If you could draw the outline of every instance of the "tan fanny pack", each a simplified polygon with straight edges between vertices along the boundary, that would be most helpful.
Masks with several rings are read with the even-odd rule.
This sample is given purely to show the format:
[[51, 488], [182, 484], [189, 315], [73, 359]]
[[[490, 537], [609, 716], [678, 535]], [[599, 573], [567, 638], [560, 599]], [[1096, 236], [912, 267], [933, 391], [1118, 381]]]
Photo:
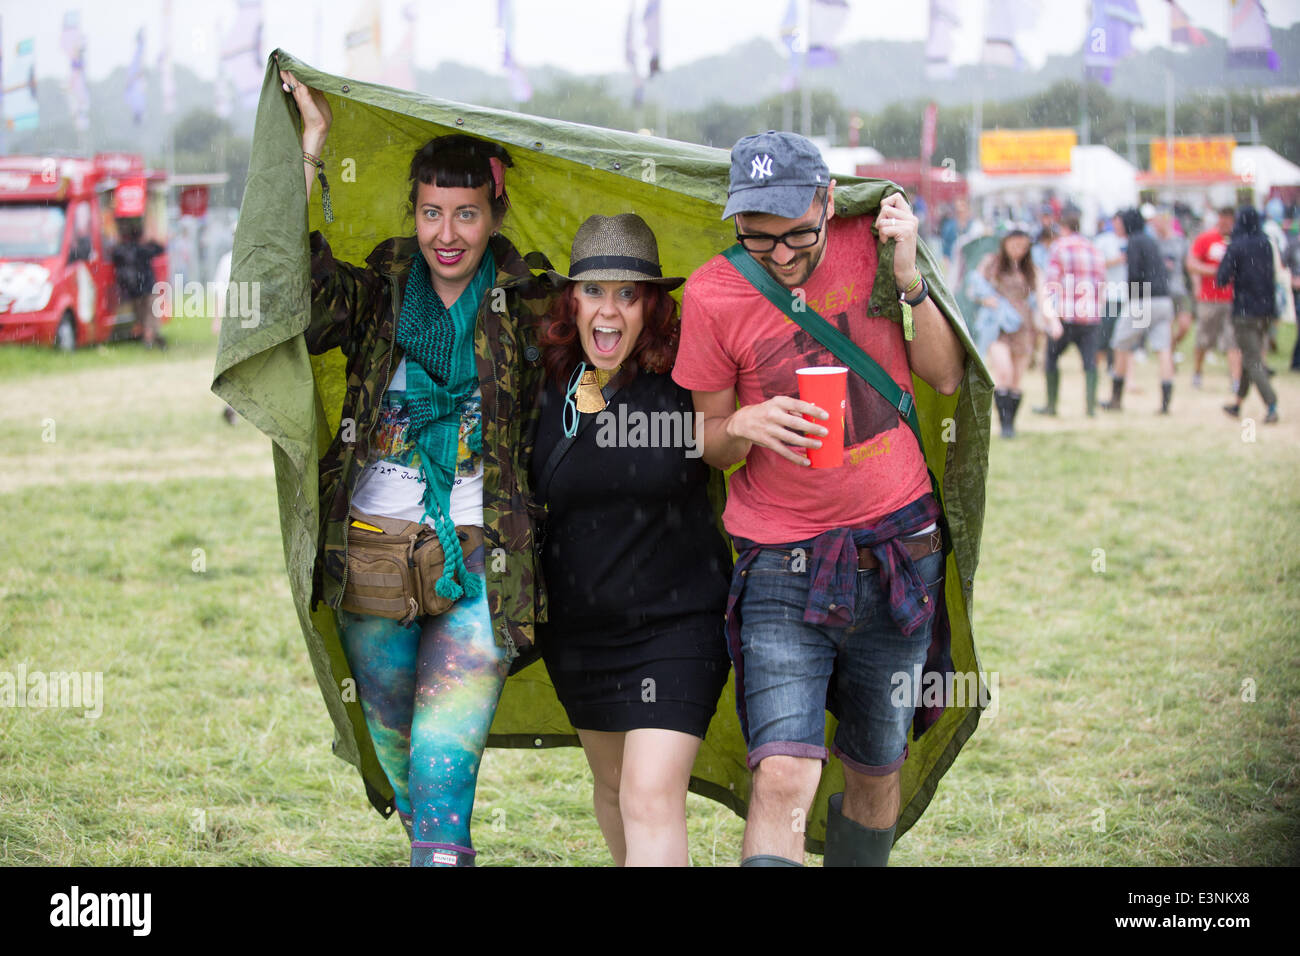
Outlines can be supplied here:
[[[438, 615], [448, 610], [455, 601], [437, 594], [435, 585], [445, 569], [443, 550], [436, 533], [427, 525], [398, 518], [370, 515], [353, 509], [348, 523], [346, 574], [341, 609], [356, 613], [377, 616], [409, 623], [418, 615]], [[466, 559], [483, 543], [482, 529], [476, 526], [458, 526], [456, 530]]]

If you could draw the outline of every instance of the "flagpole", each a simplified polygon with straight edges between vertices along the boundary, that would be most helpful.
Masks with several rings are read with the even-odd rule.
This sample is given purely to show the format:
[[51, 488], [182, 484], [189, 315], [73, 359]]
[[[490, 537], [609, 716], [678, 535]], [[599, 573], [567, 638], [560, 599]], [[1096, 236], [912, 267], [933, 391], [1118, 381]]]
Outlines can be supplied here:
[[1165, 69], [1165, 96], [1166, 174], [1166, 184], [1172, 210], [1175, 200], [1175, 161], [1174, 138], [1175, 119], [1174, 114], [1175, 104], [1173, 71], [1167, 59]]
[[799, 76], [799, 86], [801, 97], [801, 133], [806, 137], [811, 137], [812, 133], [811, 112], [811, 89], [805, 77], [808, 75], [809, 61], [812, 40], [811, 35], [811, 0], [803, 0], [801, 7], [801, 25], [803, 52], [804, 59]]
[[3, 18], [0, 16], [0, 156], [7, 155], [7, 146], [5, 128], [3, 101], [4, 101], [3, 78]]
[[[1081, 146], [1090, 146], [1090, 122], [1087, 104], [1087, 83], [1088, 79], [1086, 54], [1087, 40], [1086, 35], [1081, 54], [1081, 75], [1079, 99], [1080, 119], [1080, 131], [1079, 136]], [[1089, 1], [1087, 11], [1088, 23], [1093, 22], [1092, 5], [1091, 0]]]

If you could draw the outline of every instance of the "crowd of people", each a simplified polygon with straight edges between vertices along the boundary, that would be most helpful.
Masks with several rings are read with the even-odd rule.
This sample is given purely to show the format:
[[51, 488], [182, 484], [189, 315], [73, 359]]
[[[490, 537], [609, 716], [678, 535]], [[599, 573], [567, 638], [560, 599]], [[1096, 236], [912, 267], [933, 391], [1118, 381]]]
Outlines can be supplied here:
[[[1180, 345], [1195, 325], [1191, 387], [1203, 389], [1206, 356], [1218, 352], [1226, 362], [1232, 399], [1222, 410], [1238, 418], [1253, 383], [1265, 406], [1264, 423], [1278, 422], [1277, 395], [1270, 381], [1276, 371], [1265, 363], [1266, 353], [1276, 350], [1278, 321], [1294, 317], [1300, 292], [1300, 214], [1274, 196], [1263, 212], [1249, 205], [1209, 210], [1201, 223], [1187, 206], [1159, 210], [1151, 204], [1121, 210], [1097, 223], [1094, 235], [1085, 235], [1080, 210], [1049, 195], [1038, 209], [1037, 223], [1004, 220], [992, 230], [972, 216], [968, 202], [960, 200], [940, 218], [936, 232], [952, 285], [964, 292], [970, 330], [996, 381], [995, 403], [1003, 437], [1014, 437], [1023, 376], [1042, 350], [1048, 400], [1035, 413], [1057, 415], [1060, 356], [1073, 343], [1084, 364], [1086, 413], [1124, 411], [1124, 389], [1135, 357], [1157, 356], [1161, 385], [1160, 414], [1170, 413]], [[1097, 401], [1099, 359], [1103, 359], [1110, 382], [1110, 397]], [[981, 256], [968, 256], [982, 237], [996, 246]], [[1300, 341], [1289, 366], [1300, 372]]]

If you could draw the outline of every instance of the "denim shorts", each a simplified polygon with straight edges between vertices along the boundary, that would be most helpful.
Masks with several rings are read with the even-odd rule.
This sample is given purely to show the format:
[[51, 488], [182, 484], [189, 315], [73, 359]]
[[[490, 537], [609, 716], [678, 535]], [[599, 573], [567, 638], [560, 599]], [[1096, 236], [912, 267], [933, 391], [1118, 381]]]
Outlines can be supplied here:
[[[925, 664], [932, 624], [920, 627], [910, 636], [904, 636], [890, 614], [887, 593], [881, 591], [878, 569], [858, 570], [853, 623], [846, 628], [807, 624], [803, 620], [811, 577], [806, 570], [790, 571], [791, 552], [765, 548], [749, 567], [740, 601], [748, 760], [751, 770], [766, 756], [778, 754], [827, 760], [825, 711], [829, 681], [834, 677], [840, 722], [834, 738], [834, 751], [848, 768], [867, 775], [886, 775], [898, 769], [906, 757], [908, 731], [915, 709], [914, 695], [894, 693], [903, 674], [910, 689], [915, 669]], [[945, 555], [938, 551], [914, 562], [933, 602], [942, 599]]]

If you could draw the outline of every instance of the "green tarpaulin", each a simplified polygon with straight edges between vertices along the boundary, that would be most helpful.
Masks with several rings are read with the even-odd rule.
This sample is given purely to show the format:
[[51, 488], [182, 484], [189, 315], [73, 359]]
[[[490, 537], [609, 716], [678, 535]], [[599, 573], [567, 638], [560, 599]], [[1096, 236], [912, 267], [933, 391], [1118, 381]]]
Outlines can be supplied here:
[[[457, 131], [501, 143], [516, 162], [507, 179], [513, 205], [503, 230], [521, 252], [540, 249], [562, 270], [576, 227], [591, 214], [639, 213], [658, 235], [665, 274], [686, 275], [733, 241], [731, 224], [720, 219], [728, 181], [727, 151], [457, 103], [322, 73], [279, 50], [268, 63], [258, 110], [248, 178], [235, 239], [231, 283], [258, 283], [261, 314], [254, 319], [227, 318], [222, 327], [212, 390], [272, 440], [286, 566], [296, 609], [318, 683], [335, 726], [334, 753], [359, 768], [373, 805], [387, 815], [393, 794], [375, 756], [339, 641], [334, 612], [323, 604], [313, 613], [309, 606], [318, 521], [317, 462], [338, 427], [344, 386], [342, 354], [308, 355], [302, 334], [310, 319], [307, 232], [322, 229], [336, 257], [359, 264], [384, 237], [413, 234], [413, 222], [405, 209], [412, 152], [432, 137]], [[967, 371], [957, 395], [944, 398], [914, 379], [928, 462], [940, 481], [955, 548], [948, 560], [946, 599], [952, 624], [954, 665], [960, 674], [979, 671], [969, 621], [982, 522], [992, 386], [932, 255], [922, 247], [918, 263], [968, 351]], [[508, 679], [492, 730], [492, 746], [539, 748], [579, 744], [539, 660]], [[912, 747], [902, 771], [901, 834], [919, 818], [941, 777], [979, 721], [978, 701], [952, 707]], [[750, 777], [729, 684], [694, 767], [692, 789], [745, 814]], [[274, 56], [282, 66], [326, 94], [335, 117], [323, 158], [331, 187], [335, 222], [325, 226], [318, 197], [307, 207], [296, 108], [281, 89]], [[851, 215], [873, 211], [893, 184], [837, 175], [836, 214]], [[827, 795], [842, 789], [842, 768], [831, 759], [807, 825], [808, 847], [821, 851]], [[873, 304], [888, 314], [898, 314], [891, 276], [873, 291]], [[882, 262], [891, 262], [890, 249], [882, 246]]]

